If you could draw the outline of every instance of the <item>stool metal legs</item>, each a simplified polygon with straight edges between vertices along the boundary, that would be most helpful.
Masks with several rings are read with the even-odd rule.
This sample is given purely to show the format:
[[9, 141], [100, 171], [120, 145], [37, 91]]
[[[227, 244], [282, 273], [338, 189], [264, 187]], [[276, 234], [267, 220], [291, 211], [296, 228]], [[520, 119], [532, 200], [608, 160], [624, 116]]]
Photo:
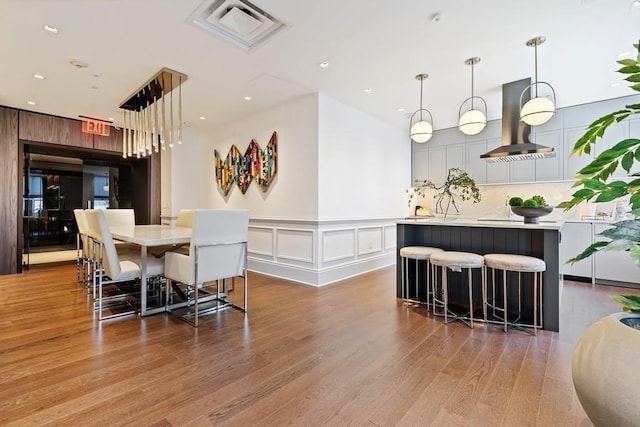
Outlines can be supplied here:
[[[430, 297], [432, 293], [431, 289], [430, 264], [428, 259], [424, 260], [405, 257], [402, 257], [401, 264], [401, 297], [406, 305], [421, 304], [425, 304], [427, 308], [429, 307]], [[426, 261], [426, 285], [425, 294], [426, 300], [423, 302], [419, 300], [419, 265], [420, 261]], [[410, 298], [409, 283], [409, 259], [413, 259], [415, 263], [415, 299]]]
[[[474, 328], [473, 305], [473, 293], [472, 288], [473, 284], [471, 268], [467, 268], [468, 293], [469, 297], [469, 312], [461, 315], [456, 314], [449, 309], [447, 266], [441, 266], [441, 292], [437, 292], [437, 284], [435, 279], [437, 276], [437, 266], [431, 264], [432, 272], [432, 311], [434, 315], [443, 316], [445, 324], [450, 322], [449, 317], [452, 317], [451, 321], [460, 320], [472, 329]], [[481, 268], [481, 274], [484, 290], [485, 276], [483, 270]], [[438, 303], [438, 308], [442, 308], [443, 312], [437, 313], [436, 309]], [[442, 294], [442, 299], [437, 298], [437, 294]]]
[[[491, 308], [492, 316], [502, 321], [502, 328], [504, 332], [507, 332], [509, 326], [513, 327], [532, 326], [534, 335], [537, 335], [537, 329], [542, 328], [542, 324], [538, 322], [538, 307], [540, 307], [540, 319], [542, 319], [542, 312], [543, 308], [542, 301], [542, 282], [543, 272], [531, 272], [533, 275], [533, 301], [533, 325], [527, 325], [520, 323], [522, 311], [522, 272], [517, 272], [518, 276], [517, 286], [518, 288], [518, 305], [517, 318], [511, 321], [508, 320], [508, 305], [507, 282], [507, 270], [502, 270], [502, 308], [496, 304], [496, 279], [495, 268], [488, 267], [492, 269], [492, 287], [492, 293], [490, 298], [488, 295], [486, 281], [483, 287], [483, 312], [485, 323], [488, 318], [488, 308]], [[496, 314], [496, 310], [502, 314]], [[484, 273], [486, 275], [486, 268], [485, 266]]]

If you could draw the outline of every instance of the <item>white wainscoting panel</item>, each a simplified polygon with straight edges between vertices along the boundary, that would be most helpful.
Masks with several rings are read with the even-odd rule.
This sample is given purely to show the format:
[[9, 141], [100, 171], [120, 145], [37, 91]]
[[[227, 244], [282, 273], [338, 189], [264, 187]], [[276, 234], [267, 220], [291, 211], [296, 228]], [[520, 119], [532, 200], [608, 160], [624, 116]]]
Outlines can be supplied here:
[[355, 257], [355, 229], [352, 228], [348, 229], [323, 230], [322, 234], [322, 261], [323, 263]]
[[248, 253], [273, 257], [274, 253], [274, 231], [273, 227], [267, 227], [249, 226], [248, 233]]
[[314, 243], [314, 234], [313, 230], [304, 229], [282, 228], [276, 228], [277, 237], [276, 241], [277, 249], [276, 258], [313, 263], [314, 261], [313, 253]]
[[384, 250], [390, 250], [395, 249], [397, 245], [397, 234], [396, 225], [395, 224], [391, 225], [384, 225]]
[[358, 255], [368, 254], [382, 251], [382, 247], [383, 243], [382, 238], [382, 226], [377, 226], [375, 227], [362, 227], [358, 229]]

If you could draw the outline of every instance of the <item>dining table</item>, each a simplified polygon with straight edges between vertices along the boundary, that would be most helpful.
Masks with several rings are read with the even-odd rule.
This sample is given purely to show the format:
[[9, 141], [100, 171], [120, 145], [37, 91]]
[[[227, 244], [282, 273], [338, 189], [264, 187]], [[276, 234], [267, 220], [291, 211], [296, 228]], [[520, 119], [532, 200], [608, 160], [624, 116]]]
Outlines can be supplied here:
[[190, 243], [192, 229], [185, 227], [178, 227], [166, 225], [136, 225], [132, 226], [115, 226], [110, 228], [113, 239], [120, 241], [140, 246], [141, 296], [140, 316], [144, 316], [162, 312], [166, 310], [165, 306], [147, 309], [147, 263], [148, 249], [154, 247], [172, 245], [178, 246]]

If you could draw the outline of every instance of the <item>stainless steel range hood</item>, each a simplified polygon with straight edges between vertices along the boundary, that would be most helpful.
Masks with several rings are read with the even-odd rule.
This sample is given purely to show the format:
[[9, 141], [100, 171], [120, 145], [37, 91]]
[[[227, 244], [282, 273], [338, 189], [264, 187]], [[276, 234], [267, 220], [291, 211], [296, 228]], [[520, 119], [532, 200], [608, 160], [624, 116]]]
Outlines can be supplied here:
[[[531, 78], [526, 78], [521, 80], [503, 84], [502, 117], [502, 146], [481, 155], [480, 157], [491, 162], [501, 162], [555, 157], [555, 153], [553, 148], [537, 144], [530, 142], [530, 126], [521, 121], [519, 116], [520, 102], [520, 96], [523, 91], [531, 82]], [[529, 99], [529, 94], [524, 94], [522, 102], [526, 103]]]

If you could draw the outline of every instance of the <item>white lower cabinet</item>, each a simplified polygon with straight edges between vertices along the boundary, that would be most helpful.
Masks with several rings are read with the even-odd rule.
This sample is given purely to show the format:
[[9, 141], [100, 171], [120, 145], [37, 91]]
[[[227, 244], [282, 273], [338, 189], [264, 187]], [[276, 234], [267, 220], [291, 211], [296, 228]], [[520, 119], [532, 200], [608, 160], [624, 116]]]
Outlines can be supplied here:
[[567, 260], [576, 256], [593, 243], [593, 224], [590, 222], [565, 222], [561, 230], [560, 261], [561, 270], [562, 274], [566, 275], [589, 278], [593, 277], [593, 261], [592, 257], [577, 262], [573, 264], [566, 264]]
[[622, 251], [600, 251], [588, 258], [572, 265], [566, 264], [566, 260], [578, 255], [592, 243], [599, 240], [604, 240], [597, 234], [613, 225], [589, 221], [565, 222], [561, 230], [560, 258], [561, 273], [564, 275], [589, 278], [595, 277], [595, 283], [602, 281], [608, 281], [640, 284], [640, 269], [634, 263], [629, 253]]
[[[640, 284], [640, 269], [635, 264], [629, 253], [624, 251], [599, 251], [595, 256], [595, 271], [596, 281], [599, 279], [608, 280], [631, 283]], [[594, 230], [596, 234], [595, 241], [602, 240], [597, 234], [612, 226], [609, 224], [596, 224], [594, 226]]]

